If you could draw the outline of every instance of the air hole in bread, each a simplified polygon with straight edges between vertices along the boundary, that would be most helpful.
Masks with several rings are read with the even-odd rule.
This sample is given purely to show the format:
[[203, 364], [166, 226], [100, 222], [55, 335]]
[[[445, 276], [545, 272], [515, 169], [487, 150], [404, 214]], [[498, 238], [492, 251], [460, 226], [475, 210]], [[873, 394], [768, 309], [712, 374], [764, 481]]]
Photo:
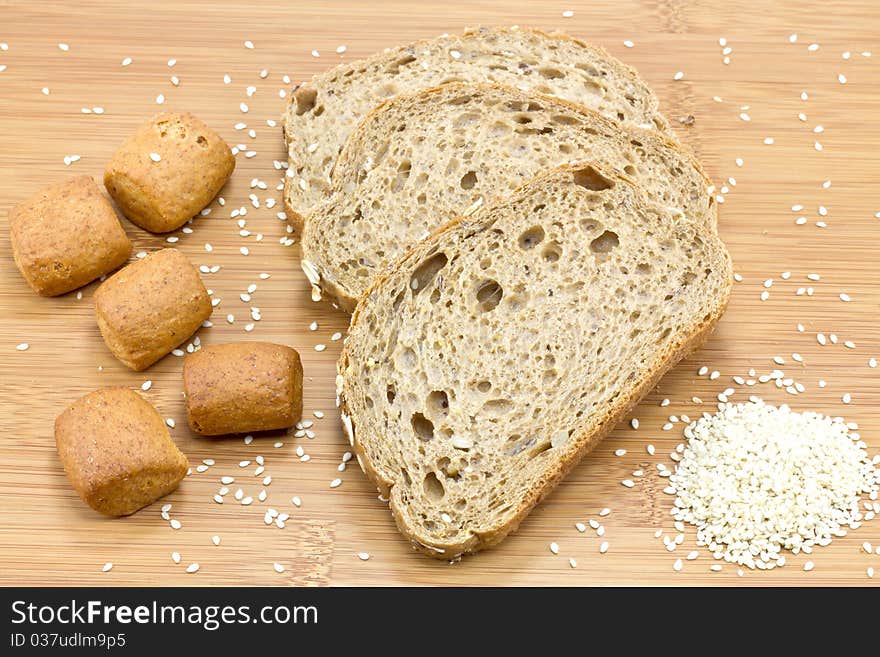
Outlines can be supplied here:
[[406, 183], [411, 171], [411, 162], [408, 160], [403, 160], [398, 166], [396, 175], [391, 187], [391, 190], [396, 193], [401, 191]]
[[427, 407], [432, 416], [436, 418], [444, 418], [448, 413], [449, 406], [448, 397], [445, 391], [439, 391], [435, 390], [428, 395], [427, 402]]
[[489, 279], [481, 282], [477, 289], [476, 296], [481, 312], [490, 312], [495, 309], [500, 302], [503, 296], [503, 288], [494, 280]]
[[477, 181], [477, 176], [475, 171], [469, 171], [460, 179], [460, 186], [464, 189], [468, 190], [473, 189]]
[[513, 117], [514, 122], [521, 125], [529, 124], [533, 121], [532, 117], [525, 113], [520, 113]]
[[507, 399], [496, 398], [487, 401], [483, 404], [482, 413], [491, 418], [496, 418], [506, 414], [512, 409], [513, 403]]
[[543, 77], [547, 79], [556, 79], [564, 77], [564, 74], [559, 70], [555, 68], [549, 67], [543, 67], [538, 69], [539, 74]]
[[406, 55], [396, 60], [389, 66], [388, 71], [391, 75], [395, 75], [399, 74], [401, 67], [416, 61], [416, 57], [412, 55]]
[[574, 172], [573, 176], [575, 184], [593, 191], [603, 191], [614, 187], [614, 183], [603, 176], [593, 167], [588, 166], [583, 169]]
[[686, 271], [681, 278], [681, 285], [686, 286], [690, 285], [697, 277], [695, 273], [691, 271]]
[[434, 438], [434, 424], [421, 413], [417, 412], [412, 415], [411, 420], [412, 427], [415, 434], [421, 441], [428, 442]]
[[435, 473], [430, 472], [424, 477], [423, 484], [423, 488], [426, 495], [429, 499], [436, 502], [443, 499], [445, 496], [445, 489], [443, 485], [437, 477]]
[[595, 254], [608, 254], [619, 245], [619, 239], [617, 234], [607, 230], [590, 242], [590, 250]]
[[422, 261], [414, 271], [410, 279], [410, 288], [413, 292], [414, 297], [423, 289], [427, 288], [441, 269], [449, 262], [444, 252], [439, 252]]
[[578, 69], [583, 71], [589, 75], [595, 77], [600, 77], [600, 73], [592, 64], [586, 63], [579, 63], [575, 65]]
[[543, 385], [548, 385], [552, 383], [557, 377], [557, 372], [554, 368], [549, 370], [547, 370], [543, 373], [542, 380]]
[[476, 387], [479, 392], [483, 393], [487, 393], [492, 390], [492, 385], [490, 381], [486, 380], [481, 381], [477, 382]]
[[396, 390], [394, 386], [389, 383], [386, 388], [386, 397], [389, 404], [393, 404], [395, 400], [396, 396]]
[[207, 149], [208, 147], [208, 142], [206, 138], [202, 135], [199, 135], [196, 140], [197, 144], [203, 148]]
[[658, 339], [658, 343], [661, 342], [665, 341], [669, 336], [671, 332], [671, 327], [666, 327], [660, 335]]
[[519, 245], [521, 249], [528, 250], [533, 248], [545, 239], [545, 233], [543, 227], [539, 226], [533, 226], [522, 233], [519, 238]]
[[562, 245], [558, 242], [555, 241], [545, 246], [541, 253], [542, 257], [545, 262], [557, 262], [560, 258], [562, 254]]
[[582, 120], [577, 117], [573, 116], [569, 116], [560, 114], [550, 116], [550, 121], [555, 124], [559, 125], [570, 126], [582, 124]]
[[624, 172], [630, 176], [634, 176], [638, 173], [637, 172], [636, 168], [632, 165], [626, 165], [624, 168]]
[[[449, 100], [448, 103], [450, 105], [464, 105], [472, 101], [473, 97], [467, 94]], [[455, 81], [459, 81], [455, 78], [449, 78], [441, 81], [440, 85]]]
[[651, 273], [653, 268], [650, 264], [646, 263], [639, 263], [636, 268], [636, 272], [643, 275], [647, 275]]

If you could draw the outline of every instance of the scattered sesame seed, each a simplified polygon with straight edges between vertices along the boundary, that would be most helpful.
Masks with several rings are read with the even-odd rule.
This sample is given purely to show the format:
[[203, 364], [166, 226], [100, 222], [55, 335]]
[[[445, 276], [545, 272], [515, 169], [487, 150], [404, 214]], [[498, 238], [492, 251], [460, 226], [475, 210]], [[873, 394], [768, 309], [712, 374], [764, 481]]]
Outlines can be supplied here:
[[326, 345], [324, 344], [318, 344], [314, 346], [315, 351], [320, 352], [324, 351], [326, 349]]
[[199, 571], [200, 567], [199, 563], [194, 562], [187, 566], [186, 571], [188, 573], [195, 573]]
[[553, 542], [552, 541], [549, 545], [549, 549], [552, 554], [557, 555], [558, 555], [559, 551], [559, 547], [557, 543]]
[[681, 571], [683, 567], [683, 563], [681, 559], [680, 558], [675, 561], [673, 565], [673, 569], [676, 573]]
[[342, 480], [338, 478], [336, 478], [330, 482], [330, 488], [336, 488], [340, 486], [342, 484]]
[[24, 351], [28, 350], [30, 346], [29, 343], [21, 343], [16, 346], [16, 350], [19, 351]]
[[182, 525], [180, 521], [176, 519], [172, 519], [171, 521], [170, 519], [170, 526], [175, 530], [179, 530], [182, 526]]
[[285, 571], [285, 567], [281, 564], [277, 562], [276, 562], [274, 563], [273, 564], [273, 568], [276, 573], [282, 573]]
[[635, 485], [633, 481], [628, 479], [626, 479], [621, 481], [622, 485], [628, 488], [633, 488]]
[[677, 81], [683, 79], [685, 74], [681, 71], [679, 71], [674, 74], [673, 79]]
[[113, 568], [113, 564], [112, 562], [108, 562], [104, 564], [102, 568], [102, 572], [108, 572]]
[[357, 554], [358, 558], [363, 561], [366, 561], [370, 559], [370, 554], [366, 552], [361, 552]]
[[221, 542], [221, 539], [219, 535], [216, 535], [212, 536], [212, 542], [215, 546], [219, 546]]
[[570, 18], [574, 16], [574, 11], [570, 10], [566, 10], [562, 12], [562, 16], [566, 18]]
[[179, 564], [181, 560], [181, 555], [177, 552], [176, 551], [171, 553], [171, 558], [174, 563]]
[[70, 48], [69, 44], [63, 43], [59, 43], [58, 46], [59, 49], [64, 52], [68, 52]]
[[604, 541], [600, 544], [599, 549], [599, 553], [602, 554], [608, 553], [607, 552], [609, 548], [609, 543], [606, 541]]
[[812, 561], [808, 561], [803, 565], [803, 570], [807, 572], [812, 571], [814, 568], [814, 564]]
[[623, 43], [624, 46], [628, 48], [633, 48], [635, 44], [634, 43], [633, 41], [629, 40], [625, 40]]
[[244, 43], [245, 48], [250, 49], [254, 49], [254, 45], [252, 41], [248, 40], [247, 39]]
[[158, 153], [152, 152], [148, 155], [153, 162], [157, 162], [161, 161], [161, 157]]

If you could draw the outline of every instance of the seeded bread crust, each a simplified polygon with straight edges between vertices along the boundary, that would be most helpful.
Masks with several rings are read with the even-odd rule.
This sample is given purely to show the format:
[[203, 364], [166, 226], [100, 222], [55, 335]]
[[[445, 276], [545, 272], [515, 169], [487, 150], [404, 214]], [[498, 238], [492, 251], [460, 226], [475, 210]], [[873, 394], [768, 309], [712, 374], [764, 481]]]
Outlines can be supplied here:
[[302, 228], [302, 265], [312, 283], [349, 313], [377, 273], [427, 234], [481, 200], [487, 202], [514, 189], [536, 174], [569, 161], [589, 159], [602, 166], [627, 173], [657, 200], [713, 227], [717, 222], [717, 210], [711, 184], [698, 162], [675, 142], [656, 131], [621, 124], [580, 105], [561, 99], [529, 93], [504, 85], [453, 83], [396, 97], [375, 108], [352, 133], [336, 163], [330, 197], [313, 209]]
[[467, 29], [463, 35], [446, 35], [387, 50], [365, 59], [344, 63], [297, 87], [290, 96], [283, 124], [289, 155], [289, 167], [284, 196], [289, 216], [297, 222], [325, 195], [334, 161], [354, 127], [374, 106], [395, 95], [442, 84], [450, 81], [497, 82], [565, 98], [589, 107], [611, 118], [672, 133], [660, 112], [657, 98], [635, 70], [616, 59], [604, 50], [562, 33], [510, 27]]
[[[363, 470], [388, 500], [400, 531], [419, 550], [435, 558], [452, 559], [499, 543], [628, 412], [674, 364], [704, 343], [727, 306], [732, 284], [732, 266], [724, 245], [710, 225], [674, 215], [648, 198], [626, 177], [581, 164], [567, 165], [535, 178], [503, 201], [446, 224], [386, 270], [357, 305], [338, 366], [337, 389], [343, 425]], [[535, 359], [530, 350], [562, 339], [566, 330], [578, 333], [566, 352], [538, 350], [543, 359], [550, 355], [563, 374], [534, 386], [541, 359]], [[487, 297], [475, 280], [495, 278], [502, 291]], [[567, 311], [568, 322], [555, 326], [563, 311], [555, 303], [578, 303]], [[516, 288], [524, 267], [534, 281]], [[500, 256], [511, 261], [497, 265], [482, 261]], [[473, 387], [472, 376], [491, 378]], [[517, 442], [509, 442], [507, 432], [517, 430]], [[553, 269], [570, 258], [567, 271]], [[559, 260], [544, 257], [551, 246]], [[624, 293], [607, 295], [609, 284]], [[581, 283], [587, 293], [571, 293]], [[517, 342], [526, 331], [534, 339]]]

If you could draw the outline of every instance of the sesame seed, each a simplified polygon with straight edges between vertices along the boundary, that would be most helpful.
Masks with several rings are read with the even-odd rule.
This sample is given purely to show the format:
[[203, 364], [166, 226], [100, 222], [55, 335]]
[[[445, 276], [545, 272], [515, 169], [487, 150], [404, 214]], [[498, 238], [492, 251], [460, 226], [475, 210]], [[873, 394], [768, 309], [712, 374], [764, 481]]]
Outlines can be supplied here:
[[632, 418], [630, 423], [632, 428], [632, 429], [637, 430], [639, 427], [639, 422], [638, 418]]
[[318, 344], [314, 346], [315, 351], [320, 352], [324, 351], [326, 349], [326, 345], [324, 344]]
[[357, 554], [358, 558], [363, 561], [366, 561], [370, 559], [370, 554], [366, 552], [361, 552]]
[[600, 544], [599, 549], [599, 553], [602, 554], [608, 553], [607, 552], [609, 548], [609, 543], [606, 541], [604, 541]]
[[199, 571], [200, 567], [199, 563], [194, 562], [187, 566], [186, 571], [188, 573], [195, 573]]
[[29, 343], [21, 343], [16, 346], [16, 350], [19, 351], [24, 351], [28, 350], [30, 346]]
[[252, 41], [248, 40], [247, 39], [244, 43], [245, 48], [250, 49], [254, 49], [254, 45]]
[[70, 48], [69, 44], [63, 43], [59, 43], [58, 46], [59, 49], [64, 52], [68, 52]]
[[618, 449], [614, 451], [615, 456], [621, 457], [624, 456], [627, 452], [627, 450], [625, 449]]
[[673, 570], [677, 572], [681, 571], [683, 567], [683, 563], [681, 559], [679, 558], [674, 562], [673, 566]]
[[626, 479], [621, 481], [622, 485], [628, 488], [633, 488], [635, 485], [633, 481], [628, 479]]
[[336, 51], [337, 54], [342, 54], [346, 52], [347, 50], [347, 46], [343, 44], [344, 45], [341, 45], [337, 46]]
[[285, 567], [281, 564], [277, 562], [276, 562], [274, 563], [273, 564], [273, 568], [276, 573], [282, 573], [285, 571]]
[[215, 546], [219, 546], [221, 542], [220, 536], [219, 535], [215, 535], [211, 538], [212, 542]]
[[113, 564], [112, 562], [108, 562], [104, 564], [102, 568], [102, 572], [108, 572], [113, 568]]
[[814, 568], [814, 564], [812, 561], [808, 561], [803, 565], [803, 570], [807, 572], [812, 571]]
[[181, 555], [177, 552], [176, 551], [171, 553], [171, 557], [173, 562], [177, 564], [179, 564], [181, 560]]
[[336, 478], [330, 482], [330, 488], [336, 488], [340, 486], [342, 484], [342, 480], [338, 478]]
[[161, 161], [161, 157], [158, 153], [152, 152], [148, 155], [153, 162], [157, 162]]
[[842, 74], [838, 74], [838, 82], [841, 84], [846, 84], [847, 80], [847, 79], [845, 75], [841, 73]]
[[674, 74], [673, 79], [677, 81], [683, 79], [685, 74], [681, 71], [679, 71]]
[[170, 526], [175, 530], [179, 530], [182, 526], [181, 522], [180, 521], [176, 519], [172, 519], [170, 522]]
[[571, 10], [566, 10], [562, 12], [562, 16], [566, 18], [570, 18], [574, 16], [574, 12]]
[[629, 40], [625, 40], [623, 43], [624, 46], [628, 48], [633, 48], [635, 44], [631, 41]]
[[577, 566], [577, 561], [573, 558], [569, 558], [569, 564], [571, 568], [576, 568]]
[[549, 545], [549, 549], [552, 554], [557, 555], [558, 555], [559, 551], [559, 547], [557, 543], [553, 542], [552, 541]]

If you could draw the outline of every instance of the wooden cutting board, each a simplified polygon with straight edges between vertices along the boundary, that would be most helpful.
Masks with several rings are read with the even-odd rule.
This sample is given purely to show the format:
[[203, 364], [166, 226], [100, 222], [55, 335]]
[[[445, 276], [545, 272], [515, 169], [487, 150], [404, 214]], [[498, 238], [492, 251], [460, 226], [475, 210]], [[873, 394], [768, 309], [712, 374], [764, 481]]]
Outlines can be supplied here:
[[[880, 544], [880, 521], [875, 520], [810, 556], [816, 569], [806, 574], [803, 554], [772, 573], [708, 570], [713, 560], [704, 552], [676, 574], [671, 565], [693, 549], [694, 531], [672, 555], [654, 531], [675, 535], [669, 515], [671, 501], [655, 468], [682, 439], [682, 424], [663, 432], [667, 416], [713, 411], [716, 394], [731, 386], [738, 401], [750, 394], [856, 420], [873, 455], [880, 446], [880, 369], [868, 368], [869, 357], [880, 357], [878, 269], [880, 146], [876, 115], [880, 93], [880, 9], [872, 2], [774, 2], [760, 3], [593, 0], [586, 2], [334, 2], [186, 3], [158, 0], [137, 11], [124, 2], [7, 2], [0, 7], [0, 103], [0, 373], [0, 584], [122, 585], [293, 584], [382, 585], [417, 584], [573, 585], [600, 584], [860, 585], [880, 582], [865, 577], [868, 565], [880, 569], [880, 556], [860, 552], [863, 540]], [[298, 264], [298, 246], [281, 246], [287, 224], [278, 218], [280, 174], [272, 162], [285, 159], [279, 120], [290, 85], [343, 61], [390, 46], [478, 24], [558, 27], [603, 46], [632, 65], [655, 88], [680, 138], [697, 154], [724, 194], [719, 223], [740, 275], [729, 311], [706, 347], [676, 368], [632, 414], [642, 422], [638, 432], [624, 425], [589, 456], [503, 546], [452, 565], [413, 553], [396, 531], [389, 512], [356, 466], [337, 472], [347, 446], [334, 407], [334, 365], [348, 318], [325, 303], [313, 303]], [[201, 341], [272, 340], [291, 344], [302, 353], [306, 376], [305, 417], [313, 421], [314, 439], [280, 435], [243, 440], [196, 438], [186, 427], [181, 394], [181, 359], [169, 356], [143, 374], [129, 372], [106, 351], [92, 316], [94, 285], [57, 299], [36, 298], [13, 267], [5, 215], [12, 205], [41, 186], [77, 173], [99, 176], [110, 153], [141, 121], [163, 108], [190, 109], [254, 157], [239, 154], [237, 172], [211, 210], [174, 244], [197, 264], [223, 267], [203, 277], [219, 303], [212, 328], [199, 331]], [[139, 386], [149, 379], [153, 386], [143, 394], [176, 424], [171, 434], [195, 466], [210, 458], [216, 464], [187, 478], [178, 491], [127, 519], [106, 520], [84, 506], [69, 487], [54, 450], [53, 419], [70, 401], [102, 385]], [[784, 371], [807, 387], [796, 398], [768, 384], [746, 389], [730, 377], [771, 371], [774, 355], [785, 358]], [[124, 224], [139, 251], [167, 246], [165, 240]], [[574, 528], [609, 507], [604, 538]], [[268, 474], [267, 501], [244, 507], [233, 499], [234, 489], [256, 498]], [[291, 515], [284, 530], [263, 522], [268, 507]], [[211, 501], [225, 474], [236, 478], [224, 505]], [[164, 502], [183, 526], [175, 531], [159, 515]], [[263, 319], [247, 332], [251, 305], [261, 309]], [[819, 332], [839, 335], [840, 344], [819, 346]], [[715, 381], [696, 373], [702, 364], [721, 373]], [[258, 285], [249, 304], [239, 298], [251, 282]], [[618, 483], [643, 468], [632, 490]], [[768, 301], [760, 300], [766, 279], [774, 279]], [[724, 65], [720, 36], [733, 51]], [[255, 476], [258, 455], [264, 457], [265, 473]], [[202, 567], [195, 575], [183, 570], [194, 561]], [[312, 458], [302, 463], [297, 447]]]

